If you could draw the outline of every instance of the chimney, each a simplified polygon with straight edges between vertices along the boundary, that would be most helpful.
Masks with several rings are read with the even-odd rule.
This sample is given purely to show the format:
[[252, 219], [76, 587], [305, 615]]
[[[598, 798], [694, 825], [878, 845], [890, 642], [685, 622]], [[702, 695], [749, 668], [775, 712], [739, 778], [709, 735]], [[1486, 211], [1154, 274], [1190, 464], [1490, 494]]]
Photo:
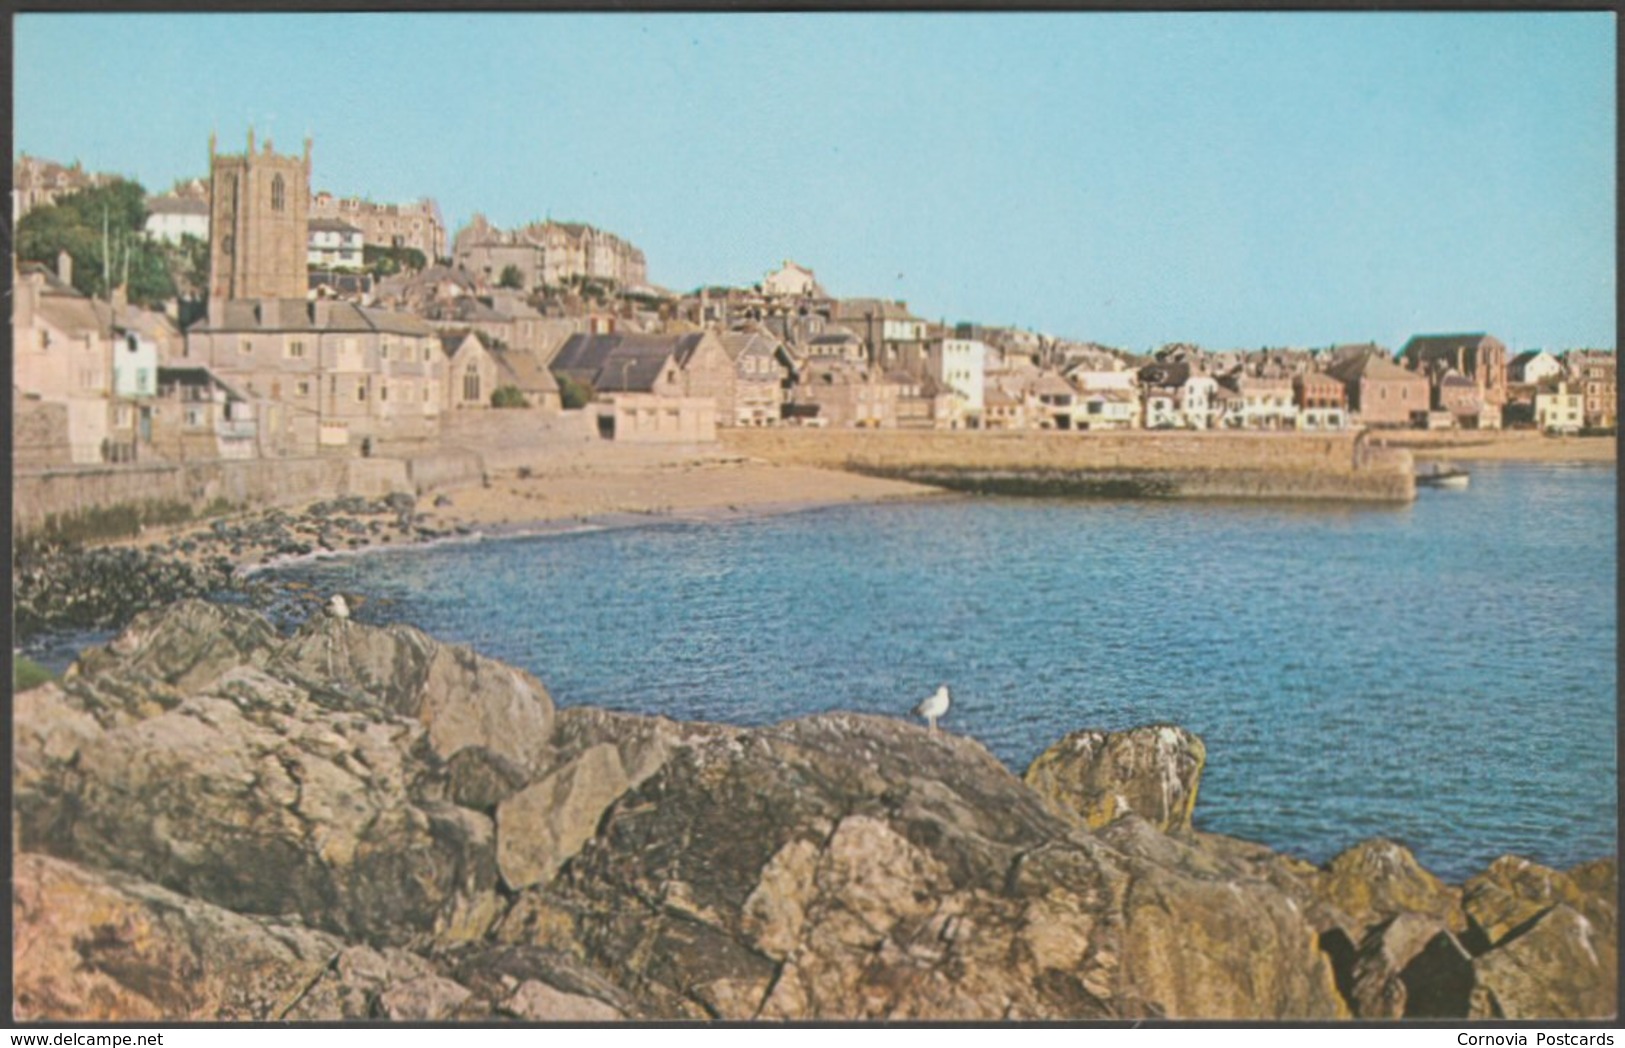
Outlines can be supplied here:
[[72, 285], [73, 263], [70, 254], [65, 250], [60, 250], [57, 261], [57, 274], [60, 281], [70, 286]]

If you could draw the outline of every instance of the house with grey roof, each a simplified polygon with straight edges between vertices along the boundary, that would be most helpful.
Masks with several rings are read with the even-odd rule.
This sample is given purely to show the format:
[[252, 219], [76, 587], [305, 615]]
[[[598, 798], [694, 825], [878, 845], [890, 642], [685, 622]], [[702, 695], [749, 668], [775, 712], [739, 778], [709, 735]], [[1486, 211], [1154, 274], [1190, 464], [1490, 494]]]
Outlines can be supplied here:
[[364, 441], [429, 439], [439, 433], [446, 375], [445, 358], [433, 327], [419, 317], [342, 301], [289, 299], [230, 299], [216, 301], [210, 316], [187, 328], [183, 359], [172, 363], [205, 366], [256, 403], [263, 443], [280, 450], [309, 452], [321, 448], [360, 447]]
[[207, 198], [183, 197], [166, 195], [147, 198], [146, 202], [147, 216], [144, 226], [145, 231], [152, 239], [178, 245], [186, 235], [207, 243], [209, 237], [209, 220], [210, 206]]
[[650, 394], [662, 396], [708, 398], [714, 405], [717, 424], [731, 424], [734, 419], [737, 384], [735, 366], [718, 334], [709, 328], [701, 332], [671, 335], [614, 332], [576, 335], [566, 340], [549, 365], [556, 378], [587, 386], [603, 397], [619, 394]]
[[780, 420], [784, 391], [789, 371], [788, 351], [783, 342], [758, 323], [747, 328], [722, 333], [723, 347], [735, 364], [735, 385], [732, 425], [745, 426], [775, 425]]
[[312, 217], [307, 221], [307, 265], [326, 269], [361, 269], [364, 263], [365, 233], [360, 227], [338, 218]]

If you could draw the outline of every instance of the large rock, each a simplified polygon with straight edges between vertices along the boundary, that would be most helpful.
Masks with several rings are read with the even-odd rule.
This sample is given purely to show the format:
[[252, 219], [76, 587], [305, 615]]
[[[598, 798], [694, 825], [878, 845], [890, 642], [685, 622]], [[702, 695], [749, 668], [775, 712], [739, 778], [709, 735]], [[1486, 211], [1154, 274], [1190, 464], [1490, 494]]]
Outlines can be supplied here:
[[700, 1018], [889, 1019], [1087, 1018], [1164, 1016], [1332, 1018], [1345, 1013], [1313, 930], [1284, 893], [1232, 866], [1170, 866], [1081, 834], [974, 741], [889, 719], [828, 714], [769, 728], [701, 738], [670, 753], [655, 773], [608, 808], [594, 836], [548, 887], [528, 889], [498, 930], [498, 938], [541, 945], [579, 944], [588, 960], [617, 985], [636, 986], [659, 1014]]
[[27, 853], [15, 856], [12, 887], [14, 1018], [26, 1021], [112, 1021], [279, 1020], [287, 1016], [344, 945], [335, 937], [293, 926], [266, 924], [123, 875], [91, 870], [50, 857]]
[[1103, 826], [1132, 811], [1165, 832], [1189, 830], [1205, 758], [1205, 747], [1198, 736], [1172, 725], [1156, 725], [1115, 733], [1093, 730], [1073, 732], [1041, 753], [1027, 769], [1023, 780], [1057, 809], [1092, 830]]
[[1351, 973], [1353, 1015], [1361, 1019], [1448, 1018], [1464, 1016], [1474, 984], [1471, 957], [1438, 918], [1406, 912], [1372, 929], [1362, 942]]
[[531, 772], [537, 769], [549, 750], [554, 710], [546, 688], [530, 674], [456, 646], [444, 645], [410, 626], [371, 627], [343, 618], [317, 617], [278, 650], [271, 671], [307, 689], [315, 700], [344, 709], [379, 707], [424, 722], [433, 752], [445, 760], [467, 746], [480, 746]]
[[628, 788], [629, 781], [615, 747], [607, 743], [593, 746], [540, 781], [505, 800], [497, 809], [497, 862], [503, 880], [512, 890], [550, 882], [562, 865], [579, 852], [583, 844], [595, 834], [604, 810]]
[[113, 668], [124, 682], [137, 685], [159, 682], [184, 693], [208, 687], [229, 671], [245, 666], [261, 666], [271, 657], [280, 639], [267, 619], [246, 609], [189, 599], [166, 608], [141, 613], [106, 647], [89, 649], [65, 675], [71, 681], [76, 675], [95, 676]]
[[1468, 920], [1471, 940], [1477, 953], [1495, 947], [1557, 905], [1565, 904], [1588, 916], [1611, 940], [1616, 921], [1614, 884], [1610, 873], [1613, 863], [1594, 864], [1578, 869], [1578, 878], [1514, 855], [1497, 858], [1485, 872], [1474, 877], [1463, 886], [1462, 908]]
[[[20, 845], [127, 872], [232, 910], [273, 916], [296, 914], [316, 927], [371, 943], [405, 942], [452, 929], [458, 939], [482, 931], [478, 921], [495, 919], [488, 900], [496, 885], [495, 840], [490, 818], [422, 794], [418, 787], [437, 771], [429, 724], [376, 705], [344, 710], [316, 701], [304, 686], [273, 675], [282, 651], [235, 644], [242, 662], [188, 655], [174, 631], [204, 621], [224, 622], [235, 635], [259, 636], [255, 616], [234, 610], [214, 621], [193, 604], [176, 607], [172, 620], [147, 618], [118, 642], [85, 658], [58, 688], [38, 688], [16, 706], [18, 838]], [[219, 638], [199, 637], [199, 651], [218, 652]]]
[[1607, 1019], [1617, 1017], [1617, 956], [1590, 920], [1570, 906], [1558, 904], [1472, 962], [1475, 985], [1467, 1018], [1536, 1020]]
[[1375, 838], [1357, 844], [1334, 857], [1327, 865], [1317, 887], [1321, 897], [1366, 927], [1384, 922], [1403, 913], [1417, 913], [1437, 918], [1457, 933], [1465, 927], [1460, 910], [1460, 892], [1446, 885], [1421, 865], [1409, 849], [1393, 841]]

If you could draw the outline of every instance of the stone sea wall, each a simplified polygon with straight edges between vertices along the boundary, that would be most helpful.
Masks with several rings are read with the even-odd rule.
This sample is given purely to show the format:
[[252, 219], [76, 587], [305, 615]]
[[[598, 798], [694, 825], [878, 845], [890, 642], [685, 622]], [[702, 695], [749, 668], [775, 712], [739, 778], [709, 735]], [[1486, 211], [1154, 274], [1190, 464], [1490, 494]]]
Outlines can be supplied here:
[[110, 645], [86, 652], [64, 678], [14, 696], [13, 997], [18, 1020], [657, 1020], [1606, 1019], [1617, 1012], [1617, 868], [1611, 858], [1560, 871], [1508, 855], [1462, 886], [1443, 884], [1394, 841], [1367, 840], [1320, 866], [1197, 829], [1204, 743], [1175, 725], [1067, 735], [1017, 777], [975, 740], [901, 719], [833, 713], [757, 728], [685, 723], [589, 708], [559, 709], [531, 675], [402, 626], [381, 628], [321, 615], [287, 636], [250, 610], [191, 601], [141, 615]]
[[789, 430], [729, 430], [721, 439], [730, 450], [775, 462], [851, 470], [965, 490], [1012, 494], [1061, 494], [1148, 497], [1296, 498], [1407, 502], [1416, 496], [1409, 453], [1359, 447], [1354, 434], [1209, 432], [1001, 433]]
[[198, 508], [220, 499], [237, 506], [259, 508], [294, 505], [322, 498], [350, 495], [372, 497], [413, 490], [405, 463], [401, 460], [314, 457], [302, 458], [70, 467], [45, 470], [15, 469], [12, 480], [12, 520], [15, 533], [22, 536], [42, 526], [50, 515], [60, 517], [116, 506], [139, 506], [145, 503], [181, 503]]

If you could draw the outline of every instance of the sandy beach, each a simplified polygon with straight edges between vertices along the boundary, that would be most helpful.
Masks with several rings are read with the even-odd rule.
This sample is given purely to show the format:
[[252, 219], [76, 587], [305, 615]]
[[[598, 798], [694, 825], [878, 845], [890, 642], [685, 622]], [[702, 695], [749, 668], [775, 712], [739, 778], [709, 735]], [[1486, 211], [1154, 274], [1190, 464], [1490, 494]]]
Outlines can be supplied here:
[[936, 488], [831, 470], [765, 463], [712, 448], [677, 450], [600, 446], [565, 454], [545, 466], [491, 476], [485, 486], [464, 488], [420, 500], [418, 510], [432, 527], [514, 527], [565, 520], [584, 520], [633, 514], [678, 517], [712, 517], [719, 514], [775, 512], [858, 501], [875, 501], [943, 494]]
[[1373, 436], [1373, 442], [1383, 446], [1410, 450], [1417, 461], [1508, 461], [1558, 464], [1565, 463], [1613, 462], [1617, 459], [1617, 440], [1612, 437], [1554, 437], [1531, 431], [1449, 432], [1426, 432], [1405, 431]]

